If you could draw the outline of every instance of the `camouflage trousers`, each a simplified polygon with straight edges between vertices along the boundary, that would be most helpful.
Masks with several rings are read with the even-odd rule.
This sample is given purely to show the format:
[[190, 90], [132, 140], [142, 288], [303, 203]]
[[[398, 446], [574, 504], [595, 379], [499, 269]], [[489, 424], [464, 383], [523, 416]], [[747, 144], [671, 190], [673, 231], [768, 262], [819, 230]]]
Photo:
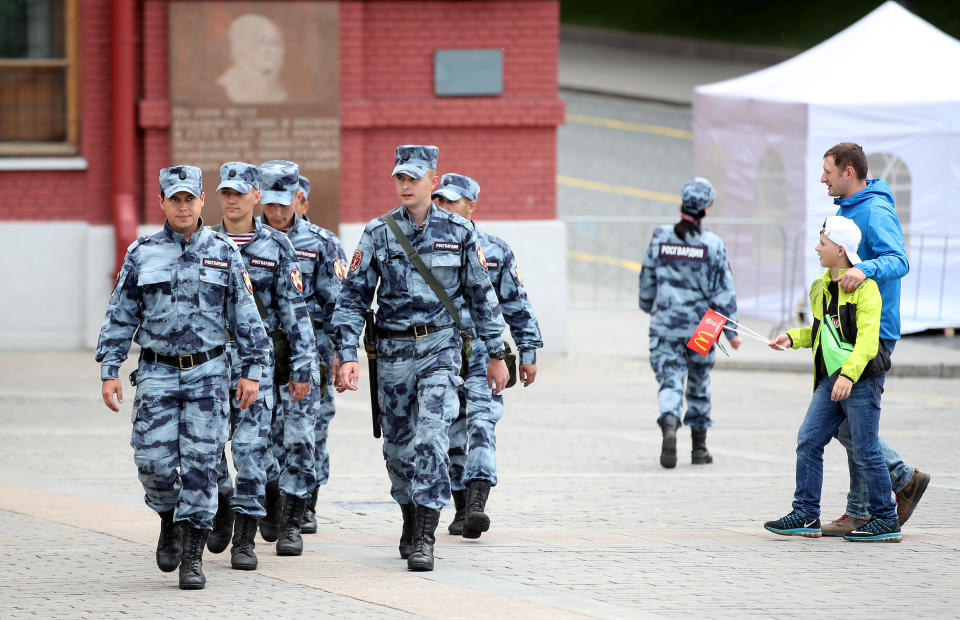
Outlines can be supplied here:
[[321, 485], [326, 484], [329, 478], [330, 460], [326, 445], [330, 423], [335, 413], [335, 406], [332, 370], [333, 366], [334, 351], [329, 336], [321, 330], [315, 332], [319, 357], [326, 363], [326, 378], [327, 388], [324, 395], [318, 390], [314, 403], [315, 424], [314, 428], [315, 442], [315, 465], [317, 484]]
[[460, 406], [459, 413], [449, 428], [449, 472], [452, 490], [464, 490], [472, 480], [484, 480], [495, 486], [497, 481], [495, 425], [503, 416], [503, 399], [501, 395], [494, 396], [487, 382], [487, 371], [489, 364], [489, 355], [482, 341], [474, 339], [468, 375], [459, 395]]
[[317, 485], [315, 458], [315, 420], [314, 399], [319, 395], [320, 387], [319, 382], [314, 380], [311, 384], [310, 392], [300, 401], [292, 403], [288, 385], [276, 386], [277, 396], [270, 432], [270, 450], [267, 463], [267, 481], [279, 480], [279, 487], [285, 494], [302, 498], [308, 497]]
[[217, 466], [224, 448], [229, 426], [227, 398], [228, 370], [224, 355], [188, 370], [141, 362], [138, 372], [138, 384], [132, 415], [131, 445], [140, 480], [145, 491], [145, 503], [159, 513], [175, 508], [174, 520], [199, 529], [212, 529], [212, 521], [217, 508]]
[[[218, 469], [218, 491], [220, 495], [233, 494], [230, 504], [232, 510], [258, 519], [265, 517], [265, 493], [267, 457], [271, 417], [274, 406], [274, 390], [271, 376], [265, 381], [261, 380], [259, 393], [255, 402], [245, 410], [239, 410], [239, 402], [231, 398], [230, 405], [231, 420], [230, 425], [231, 456], [236, 473], [236, 489], [231, 481], [226, 457], [223, 453]], [[235, 393], [236, 385], [231, 386], [231, 396]]]
[[391, 484], [391, 495], [400, 504], [415, 503], [438, 511], [450, 501], [451, 494], [448, 470], [448, 428], [459, 410], [458, 392], [463, 383], [459, 375], [461, 339], [457, 330], [450, 328], [418, 338], [380, 338], [377, 349], [378, 395], [381, 412], [380, 421], [383, 434], [383, 454]]
[[674, 416], [680, 422], [684, 393], [686, 397], [686, 414], [682, 419], [682, 423], [696, 429], [703, 429], [712, 426], [710, 395], [710, 372], [715, 362], [715, 348], [705, 357], [686, 347], [686, 341], [669, 340], [653, 336], [650, 340], [650, 363], [660, 387], [658, 392], [659, 408], [658, 424], [662, 422], [666, 416]]

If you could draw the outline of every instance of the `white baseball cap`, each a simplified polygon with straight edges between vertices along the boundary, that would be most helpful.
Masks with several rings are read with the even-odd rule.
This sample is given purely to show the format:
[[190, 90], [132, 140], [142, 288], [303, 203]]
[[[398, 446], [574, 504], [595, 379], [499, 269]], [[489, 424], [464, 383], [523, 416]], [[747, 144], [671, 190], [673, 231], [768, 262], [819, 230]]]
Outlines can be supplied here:
[[842, 216], [828, 216], [825, 220], [821, 233], [834, 243], [843, 248], [851, 265], [856, 265], [862, 261], [856, 251], [859, 246], [862, 237], [860, 229], [853, 220]]

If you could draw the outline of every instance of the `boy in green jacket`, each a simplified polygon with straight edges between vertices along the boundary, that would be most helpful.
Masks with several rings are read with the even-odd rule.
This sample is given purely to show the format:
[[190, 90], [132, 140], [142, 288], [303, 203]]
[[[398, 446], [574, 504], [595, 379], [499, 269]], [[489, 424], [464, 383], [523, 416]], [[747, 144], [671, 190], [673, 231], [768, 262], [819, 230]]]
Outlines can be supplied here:
[[[879, 444], [878, 432], [882, 386], [876, 379], [890, 367], [890, 356], [880, 344], [879, 333], [882, 300], [876, 283], [869, 278], [850, 294], [838, 288], [837, 281], [844, 271], [860, 261], [856, 253], [862, 233], [853, 220], [840, 216], [829, 216], [825, 221], [815, 250], [827, 271], [812, 283], [809, 297], [814, 320], [812, 326], [790, 330], [769, 343], [775, 349], [808, 347], [813, 349], [815, 372], [814, 394], [798, 434], [795, 499], [792, 512], [780, 519], [765, 523], [764, 528], [777, 534], [820, 537], [820, 499], [823, 475], [823, 450], [843, 421], [847, 419], [852, 433], [854, 462], [862, 468], [868, 484], [871, 520], [844, 536], [846, 540], [876, 542], [900, 542], [902, 538], [889, 476]], [[840, 346], [845, 343], [853, 344], [851, 352]]]

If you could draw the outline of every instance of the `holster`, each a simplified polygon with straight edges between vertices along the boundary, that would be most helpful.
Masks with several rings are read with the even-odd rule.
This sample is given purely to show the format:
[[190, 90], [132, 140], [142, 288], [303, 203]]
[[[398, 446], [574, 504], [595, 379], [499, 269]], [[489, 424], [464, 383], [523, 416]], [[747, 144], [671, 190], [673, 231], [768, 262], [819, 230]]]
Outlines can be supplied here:
[[274, 385], [279, 386], [286, 385], [290, 380], [290, 363], [291, 351], [288, 338], [284, 331], [280, 329], [267, 333], [273, 342], [275, 356], [274, 379]]
[[473, 351], [472, 339], [473, 339], [472, 333], [468, 330], [461, 330], [460, 333], [462, 341], [461, 353], [462, 355], [462, 361], [459, 376], [465, 380], [469, 371], [470, 361]]
[[517, 357], [512, 351], [509, 345], [504, 341], [505, 353], [504, 359], [509, 373], [509, 378], [504, 389], [512, 387], [517, 383], [518, 376]]
[[325, 397], [327, 389], [329, 382], [327, 374], [327, 365], [324, 360], [319, 359], [321, 381], [320, 390], [321, 397]]

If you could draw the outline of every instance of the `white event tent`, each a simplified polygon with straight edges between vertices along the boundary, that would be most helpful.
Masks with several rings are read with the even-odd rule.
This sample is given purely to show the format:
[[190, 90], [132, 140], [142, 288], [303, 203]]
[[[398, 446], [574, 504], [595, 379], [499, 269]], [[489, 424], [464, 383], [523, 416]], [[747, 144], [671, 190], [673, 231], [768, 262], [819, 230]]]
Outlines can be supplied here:
[[726, 243], [739, 272], [734, 274], [742, 313], [779, 317], [806, 303], [806, 288], [822, 271], [813, 249], [824, 217], [837, 210], [821, 181], [823, 152], [840, 141], [861, 143], [869, 158], [871, 178], [882, 177], [891, 185], [907, 238], [910, 273], [902, 280], [901, 303], [902, 330], [907, 333], [935, 327], [960, 326], [960, 287], [953, 280], [960, 263], [960, 43], [892, 1], [885, 3], [852, 26], [805, 52], [779, 64], [745, 76], [693, 89], [694, 168], [697, 174], [712, 180], [719, 192], [713, 216], [767, 219], [769, 225], [742, 224]]

